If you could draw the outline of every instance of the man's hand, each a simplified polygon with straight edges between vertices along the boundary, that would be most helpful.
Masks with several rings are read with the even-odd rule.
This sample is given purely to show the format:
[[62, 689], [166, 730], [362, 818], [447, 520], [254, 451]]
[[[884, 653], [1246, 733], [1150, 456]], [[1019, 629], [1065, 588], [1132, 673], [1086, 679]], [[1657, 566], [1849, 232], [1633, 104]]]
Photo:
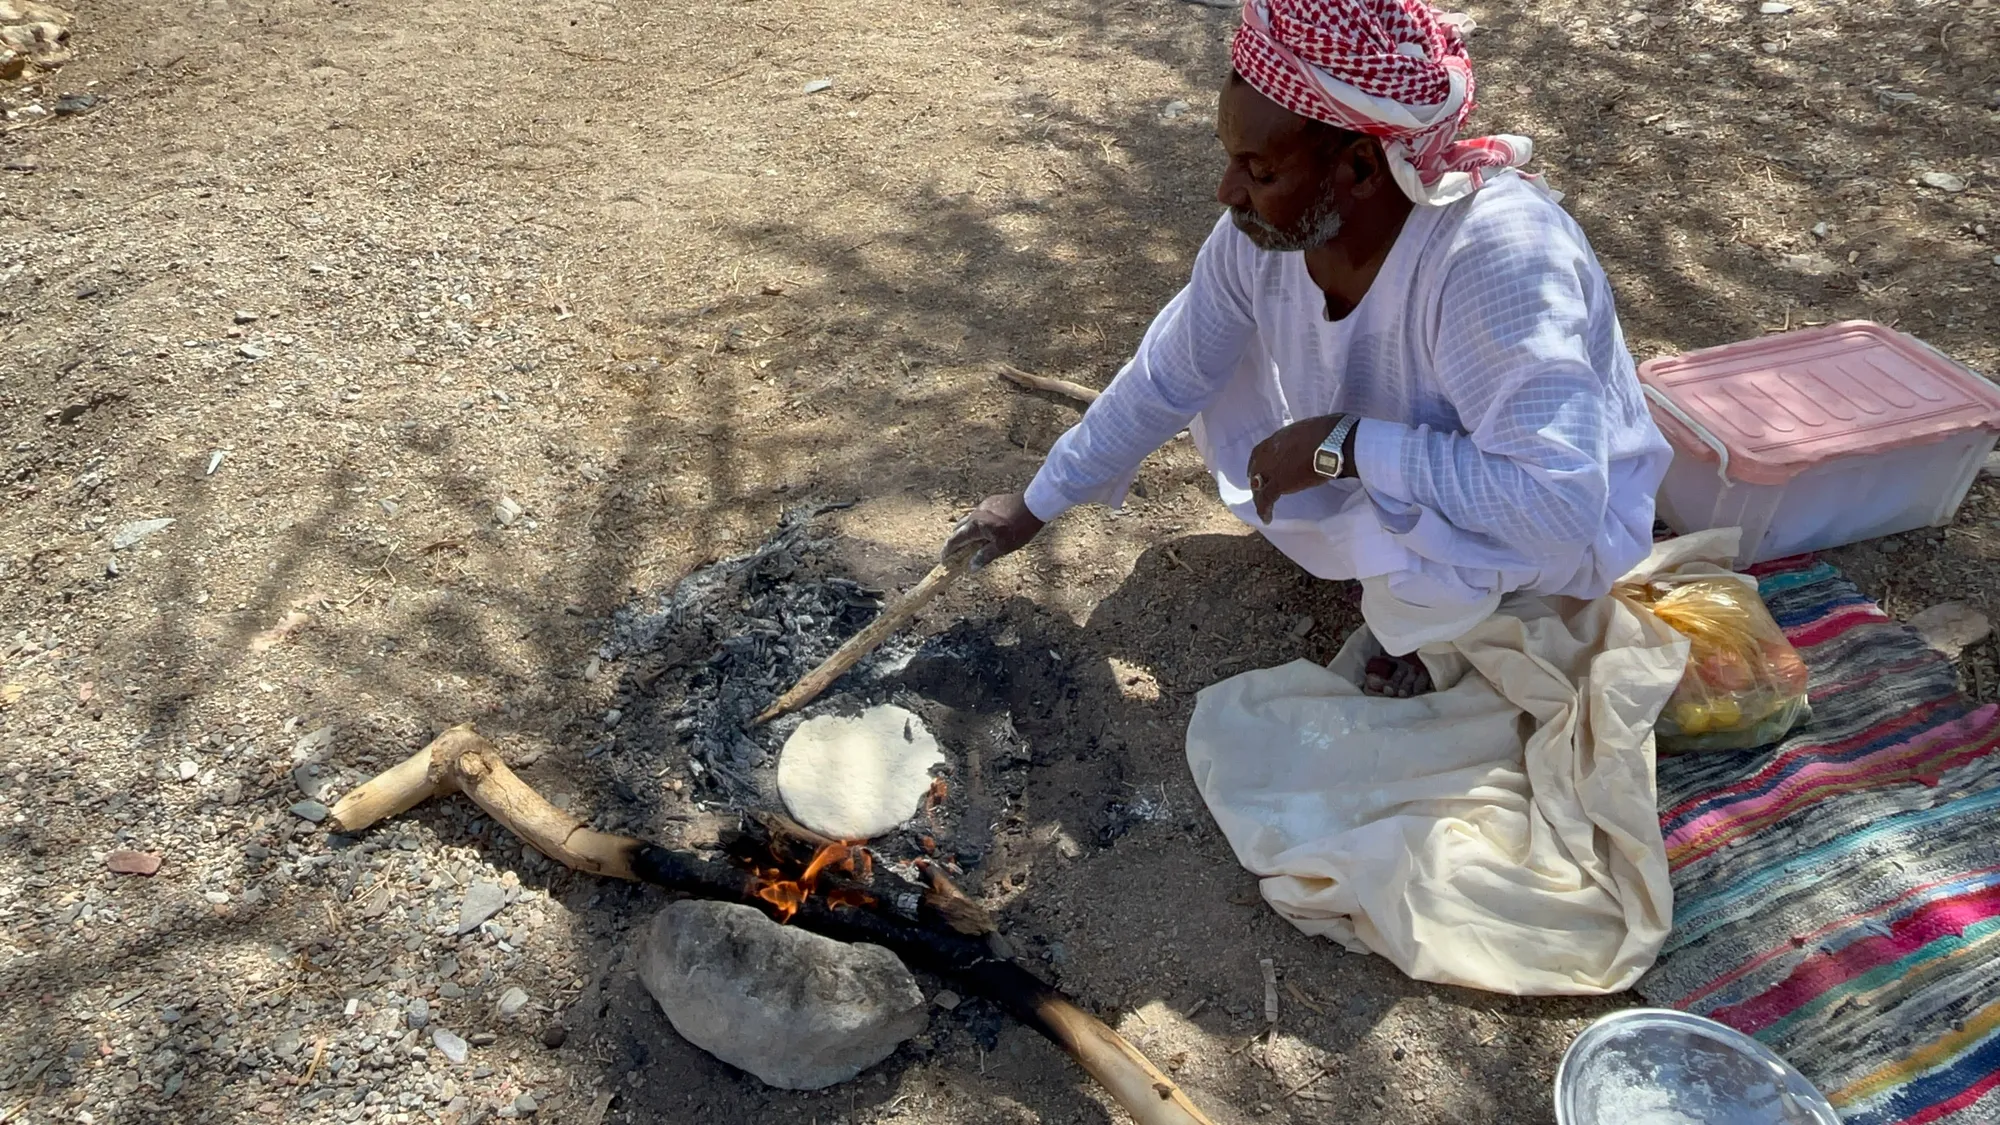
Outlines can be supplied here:
[[1022, 493], [990, 495], [957, 524], [941, 553], [941, 558], [948, 558], [967, 546], [979, 544], [971, 562], [972, 567], [976, 569], [1020, 548], [1031, 540], [1045, 524], [1028, 509]]
[[[1341, 415], [1328, 415], [1297, 421], [1277, 431], [1254, 448], [1248, 463], [1249, 480], [1257, 513], [1266, 525], [1271, 521], [1275, 503], [1279, 498], [1323, 483], [1325, 479], [1314, 468], [1315, 453], [1339, 421]], [[1344, 456], [1343, 476], [1353, 476], [1353, 430], [1349, 430]]]

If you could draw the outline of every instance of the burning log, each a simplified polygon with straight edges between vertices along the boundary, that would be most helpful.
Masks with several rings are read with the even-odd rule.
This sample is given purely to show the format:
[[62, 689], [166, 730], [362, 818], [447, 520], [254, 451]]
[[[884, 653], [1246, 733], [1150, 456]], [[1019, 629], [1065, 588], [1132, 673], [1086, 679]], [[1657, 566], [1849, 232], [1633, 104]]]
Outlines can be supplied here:
[[353, 834], [436, 795], [463, 792], [495, 820], [545, 855], [575, 870], [659, 886], [690, 895], [758, 906], [777, 917], [834, 939], [882, 945], [918, 967], [956, 979], [970, 992], [985, 996], [1063, 1049], [1141, 1125], [1213, 1125], [1176, 1085], [1117, 1033], [1008, 956], [989, 916], [928, 864], [926, 890], [877, 894], [866, 849], [852, 842], [829, 840], [770, 813], [754, 815], [720, 842], [733, 864], [619, 835], [593, 831], [547, 802], [508, 768], [495, 747], [466, 724], [450, 729], [411, 757], [346, 794], [329, 814], [333, 829]]

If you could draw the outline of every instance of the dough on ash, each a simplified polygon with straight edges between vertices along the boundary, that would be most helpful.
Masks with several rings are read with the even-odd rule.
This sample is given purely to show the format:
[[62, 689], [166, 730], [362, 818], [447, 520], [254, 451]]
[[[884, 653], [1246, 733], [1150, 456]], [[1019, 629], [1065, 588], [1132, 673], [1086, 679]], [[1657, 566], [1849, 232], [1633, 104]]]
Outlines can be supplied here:
[[913, 817], [932, 783], [932, 768], [946, 761], [937, 743], [917, 715], [894, 705], [879, 705], [853, 717], [821, 716], [807, 720], [788, 738], [780, 754], [777, 779], [780, 796], [794, 820], [819, 833], [840, 839], [868, 839], [887, 833]]

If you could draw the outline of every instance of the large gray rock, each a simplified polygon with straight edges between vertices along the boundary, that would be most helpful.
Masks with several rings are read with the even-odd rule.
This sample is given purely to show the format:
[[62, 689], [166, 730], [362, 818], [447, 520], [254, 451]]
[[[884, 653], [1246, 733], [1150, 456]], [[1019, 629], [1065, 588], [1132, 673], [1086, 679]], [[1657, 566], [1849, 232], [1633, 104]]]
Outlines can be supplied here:
[[843, 943], [769, 920], [759, 909], [733, 904], [691, 900], [670, 904], [654, 918], [641, 952], [641, 978], [678, 1033], [711, 1054], [775, 1087], [813, 1090], [852, 1078], [927, 1028], [927, 1007], [914, 979], [894, 954], [876, 945]]

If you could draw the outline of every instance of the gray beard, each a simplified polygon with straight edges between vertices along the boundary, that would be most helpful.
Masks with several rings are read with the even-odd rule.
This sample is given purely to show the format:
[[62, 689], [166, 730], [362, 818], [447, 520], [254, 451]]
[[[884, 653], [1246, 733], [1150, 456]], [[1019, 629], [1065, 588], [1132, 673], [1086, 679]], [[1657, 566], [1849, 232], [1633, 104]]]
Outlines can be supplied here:
[[1277, 228], [1247, 208], [1231, 208], [1232, 221], [1259, 249], [1277, 253], [1309, 251], [1324, 245], [1337, 236], [1342, 226], [1333, 198], [1328, 197], [1303, 217], [1296, 230], [1288, 231]]

